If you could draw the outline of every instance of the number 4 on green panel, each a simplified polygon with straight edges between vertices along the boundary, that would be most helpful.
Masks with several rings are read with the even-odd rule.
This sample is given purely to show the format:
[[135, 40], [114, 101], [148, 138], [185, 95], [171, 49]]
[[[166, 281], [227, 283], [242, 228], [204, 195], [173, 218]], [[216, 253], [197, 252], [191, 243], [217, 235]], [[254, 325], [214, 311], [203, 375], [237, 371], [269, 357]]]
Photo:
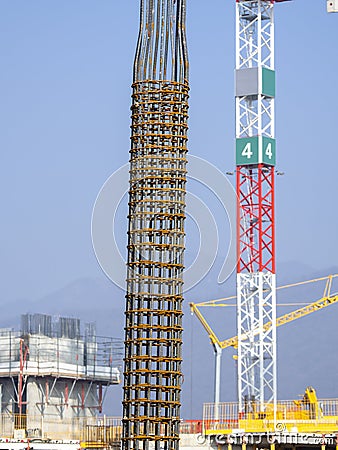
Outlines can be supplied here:
[[273, 144], [269, 143], [268, 144], [266, 147], [265, 152], [265, 154], [271, 161], [272, 157], [272, 145]]
[[275, 139], [266, 137], [262, 137], [262, 144], [261, 142], [262, 148], [262, 162], [266, 164], [273, 165], [275, 165], [276, 161], [276, 154], [275, 156], [276, 150], [276, 146]]
[[250, 137], [248, 138], [240, 138], [236, 139], [236, 165], [250, 165], [258, 163], [258, 137]]
[[249, 141], [245, 146], [241, 154], [242, 156], [248, 158], [246, 159], [251, 159], [252, 155], [253, 157], [253, 152], [251, 148], [252, 146], [252, 145]]

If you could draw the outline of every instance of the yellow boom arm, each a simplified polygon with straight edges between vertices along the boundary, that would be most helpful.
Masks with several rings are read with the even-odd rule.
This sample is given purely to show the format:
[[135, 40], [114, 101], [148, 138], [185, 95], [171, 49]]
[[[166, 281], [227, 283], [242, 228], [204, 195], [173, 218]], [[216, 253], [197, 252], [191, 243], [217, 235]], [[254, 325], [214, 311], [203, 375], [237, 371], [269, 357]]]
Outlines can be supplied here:
[[[338, 302], [338, 295], [335, 294], [331, 296], [332, 279], [338, 276], [338, 274], [330, 275], [323, 279], [327, 279], [326, 285], [324, 291], [323, 297], [321, 299], [294, 311], [277, 318], [276, 322], [276, 326], [280, 326], [310, 314]], [[217, 345], [222, 349], [230, 347], [237, 347], [238, 343], [238, 335], [222, 341], [221, 342], [200, 311], [198, 307], [204, 305], [200, 303], [197, 305], [194, 303], [190, 303], [191, 310], [197, 317], [207, 332], [211, 341], [214, 346]], [[265, 331], [271, 327], [271, 322], [267, 322], [264, 326]], [[314, 282], [318, 280], [310, 280]]]

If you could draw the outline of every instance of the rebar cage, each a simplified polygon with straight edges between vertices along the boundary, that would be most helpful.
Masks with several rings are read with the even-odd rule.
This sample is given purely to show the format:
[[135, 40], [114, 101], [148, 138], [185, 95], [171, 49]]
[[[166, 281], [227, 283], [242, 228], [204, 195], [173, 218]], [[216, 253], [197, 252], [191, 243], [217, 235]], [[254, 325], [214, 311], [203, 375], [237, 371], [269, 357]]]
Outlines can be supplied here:
[[184, 237], [187, 149], [188, 93], [188, 65], [185, 34], [185, 0], [141, 0], [140, 30], [135, 58], [132, 109], [129, 208], [127, 291], [126, 300], [125, 354], [122, 444], [124, 449], [148, 449], [151, 442], [151, 448], [169, 450], [178, 449], [180, 417], [182, 322]]

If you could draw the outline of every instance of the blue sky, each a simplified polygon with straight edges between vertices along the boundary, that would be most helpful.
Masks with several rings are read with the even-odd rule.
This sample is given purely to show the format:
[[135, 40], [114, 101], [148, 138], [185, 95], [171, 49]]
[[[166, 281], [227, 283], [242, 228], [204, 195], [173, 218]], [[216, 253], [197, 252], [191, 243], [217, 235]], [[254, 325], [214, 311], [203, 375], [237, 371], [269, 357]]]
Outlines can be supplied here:
[[[36, 300], [81, 278], [92, 277], [104, 278], [93, 253], [90, 232], [91, 213], [96, 196], [108, 176], [128, 161], [132, 64], [137, 35], [139, 1], [93, 0], [0, 0], [0, 145], [1, 149], [0, 190], [2, 213], [0, 244], [0, 266], [1, 274], [0, 301], [7, 303], [19, 299]], [[326, 0], [296, 0], [276, 5], [276, 63], [277, 85], [276, 114], [277, 168], [286, 174], [277, 178], [276, 193], [277, 259], [281, 272], [278, 277], [288, 279], [288, 264], [295, 263], [304, 268], [302, 274], [317, 272], [325, 275], [330, 268], [337, 267], [338, 234], [337, 181], [338, 150], [337, 133], [338, 14], [326, 14]], [[234, 169], [234, 2], [230, 0], [188, 0], [188, 40], [191, 69], [191, 84], [189, 150], [195, 155], [205, 158], [224, 172]], [[210, 288], [218, 277], [211, 274], [195, 292], [201, 301], [214, 294]], [[121, 213], [119, 231], [122, 249], [127, 222]], [[124, 293], [120, 290], [114, 302], [123, 302]], [[235, 284], [226, 286], [227, 291], [234, 292]], [[194, 243], [194, 236], [188, 236], [188, 242]], [[191, 223], [187, 231], [195, 229]]]
[[[1, 60], [0, 83], [0, 108], [2, 161], [0, 182], [3, 215], [1, 241], [3, 283], [0, 291], [6, 299], [39, 297], [79, 277], [100, 274], [91, 249], [90, 234], [90, 215], [95, 198], [102, 184], [110, 174], [128, 160], [131, 69], [138, 26], [138, 0], [124, 2], [83, 0], [62, 0], [46, 2], [42, 0], [12, 0], [0, 2], [0, 48]], [[338, 157], [336, 139], [337, 115], [337, 15], [327, 15], [325, 0], [298, 0], [276, 5], [276, 68], [277, 74], [276, 129], [278, 157], [277, 167], [287, 174], [277, 180], [277, 257], [280, 262], [298, 261], [322, 270], [335, 264], [337, 247], [336, 168]], [[188, 39], [191, 67], [190, 152], [207, 159], [222, 170], [232, 170], [234, 166], [234, 110], [233, 87], [234, 47], [234, 2], [217, 0], [211, 3], [196, 0], [188, 2]]]

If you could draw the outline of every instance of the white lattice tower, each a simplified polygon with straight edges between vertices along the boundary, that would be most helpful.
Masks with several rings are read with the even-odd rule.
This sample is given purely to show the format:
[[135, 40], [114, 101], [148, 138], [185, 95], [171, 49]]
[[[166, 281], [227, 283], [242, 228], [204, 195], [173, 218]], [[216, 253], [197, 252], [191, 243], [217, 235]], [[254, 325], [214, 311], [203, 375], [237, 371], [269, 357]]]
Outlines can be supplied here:
[[[275, 126], [274, 107], [275, 83], [274, 60], [274, 2], [269, 0], [244, 1], [238, 0], [236, 4], [236, 153], [238, 206], [237, 233], [238, 264], [237, 271], [238, 347], [238, 394], [241, 411], [264, 410], [267, 403], [276, 404], [276, 307], [274, 205]], [[267, 322], [271, 322], [272, 326], [264, 327]]]

